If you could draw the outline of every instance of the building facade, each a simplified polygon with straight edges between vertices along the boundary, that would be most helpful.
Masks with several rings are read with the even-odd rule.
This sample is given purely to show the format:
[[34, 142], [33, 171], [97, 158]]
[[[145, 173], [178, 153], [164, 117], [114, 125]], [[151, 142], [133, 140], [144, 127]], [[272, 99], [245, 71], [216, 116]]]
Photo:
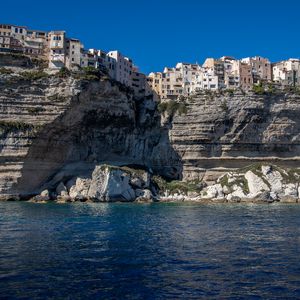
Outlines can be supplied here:
[[271, 63], [269, 59], [258, 56], [254, 56], [256, 57], [250, 57], [242, 59], [241, 61], [251, 66], [252, 70], [253, 81], [254, 83], [258, 83], [263, 81], [268, 82], [272, 81], [272, 70]]
[[274, 63], [272, 67], [273, 73], [273, 81], [276, 83], [286, 86], [300, 86], [300, 60], [291, 58], [290, 59], [276, 63]]
[[127, 86], [132, 86], [132, 78], [133, 64], [131, 59], [122, 55], [119, 51], [109, 51], [107, 55], [115, 61], [115, 67], [114, 78], [115, 80], [120, 82]]
[[65, 31], [52, 31], [48, 33], [49, 49], [49, 56], [48, 54], [49, 68], [52, 69], [58, 69], [58, 70], [65, 66], [66, 66], [66, 40]]

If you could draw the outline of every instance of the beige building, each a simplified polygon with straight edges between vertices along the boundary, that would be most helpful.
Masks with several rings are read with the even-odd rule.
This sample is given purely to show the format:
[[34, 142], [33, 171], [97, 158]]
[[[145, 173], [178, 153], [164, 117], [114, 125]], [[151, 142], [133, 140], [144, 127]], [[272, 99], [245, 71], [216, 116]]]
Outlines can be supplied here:
[[148, 84], [155, 93], [160, 97], [162, 96], [162, 73], [160, 72], [153, 72], [151, 73], [150, 73], [147, 80]]
[[175, 68], [168, 68], [166, 67], [163, 72], [162, 75], [161, 96], [161, 98], [166, 99], [176, 99], [180, 96], [183, 95], [183, 78], [182, 74], [180, 70]]
[[224, 63], [220, 59], [208, 58], [207, 58], [204, 63], [203, 66], [204, 69], [209, 70], [209, 72], [213, 74], [213, 76], [217, 76], [218, 78], [218, 89], [222, 89], [226, 88], [225, 84], [224, 67]]
[[[253, 85], [253, 78], [252, 65], [249, 63], [243, 62], [232, 57], [228, 56], [224, 56], [219, 59], [208, 58], [203, 65], [206, 70], [205, 72], [211, 75], [218, 77], [218, 80], [214, 80], [214, 82], [218, 84], [218, 89], [234, 89], [241, 88], [245, 90], [251, 89]], [[211, 77], [211, 82], [213, 80]]]
[[220, 58], [220, 61], [223, 62], [224, 68], [224, 88], [227, 89], [235, 89], [239, 87], [240, 85], [240, 70], [239, 66], [240, 62], [234, 58], [228, 56], [224, 56]]
[[78, 39], [66, 39], [66, 67], [71, 70], [78, 69], [81, 65], [81, 58], [82, 52], [84, 47]]
[[32, 56], [39, 57], [46, 59], [48, 50], [48, 36], [47, 32], [43, 31], [35, 30], [30, 30], [26, 27], [22, 26], [11, 25], [5, 24], [0, 24], [0, 51], [4, 52], [8, 52], [21, 53]]
[[[11, 25], [1, 24], [0, 25], [0, 51], [2, 52], [6, 52], [12, 49], [17, 51], [19, 49], [13, 49], [12, 45], [11, 40], [12, 40], [11, 31]], [[21, 48], [21, 45], [20, 46]]]
[[48, 34], [46, 31], [32, 30], [27, 29], [26, 35], [24, 37], [24, 53], [31, 56], [36, 56], [44, 58], [47, 58], [48, 54]]

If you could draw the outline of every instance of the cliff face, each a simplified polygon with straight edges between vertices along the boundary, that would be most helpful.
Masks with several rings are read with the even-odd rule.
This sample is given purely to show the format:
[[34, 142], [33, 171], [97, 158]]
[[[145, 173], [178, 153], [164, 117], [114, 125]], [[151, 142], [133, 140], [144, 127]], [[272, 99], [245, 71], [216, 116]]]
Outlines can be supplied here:
[[108, 80], [95, 81], [77, 80], [71, 77], [65, 78], [60, 78], [53, 76], [32, 80], [25, 79], [22, 75], [8, 74], [0, 76], [0, 137], [1, 141], [0, 156], [0, 194], [17, 194], [28, 195], [38, 193], [46, 182], [52, 179], [55, 174], [63, 169], [65, 178], [86, 173], [93, 169], [95, 165], [101, 162], [116, 165], [135, 165], [146, 168], [173, 179], [180, 178], [182, 171], [181, 160], [169, 143], [168, 131], [160, 126], [160, 116], [156, 109], [156, 104], [150, 100], [134, 101], [131, 94], [122, 87], [115, 84]]
[[72, 77], [42, 76], [34, 79], [21, 73], [25, 70], [23, 63], [17, 63], [13, 74], [0, 74], [0, 195], [13, 194], [29, 195], [38, 193], [60, 173], [59, 180], [64, 182], [76, 176], [92, 172], [96, 165], [103, 164], [122, 166], [136, 166], [147, 169], [171, 179], [204, 180], [208, 182], [214, 180], [226, 171], [243, 167], [257, 161], [265, 161], [285, 166], [299, 167], [300, 123], [299, 119], [300, 107], [300, 95], [288, 93], [276, 93], [264, 95], [256, 95], [252, 93], [228, 92], [221, 94], [202, 92], [185, 100], [187, 113], [161, 116], [152, 100], [134, 100], [131, 94], [123, 87], [104, 78], [99, 81], [76, 79]]
[[224, 171], [243, 167], [252, 163], [261, 161], [275, 163], [287, 167], [300, 167], [299, 157], [300, 149], [300, 123], [299, 119], [300, 109], [300, 94], [277, 92], [261, 95], [250, 93], [245, 94], [239, 91], [233, 93], [229, 91], [218, 94], [203, 92], [191, 97], [187, 101], [188, 111], [186, 115], [177, 115], [173, 118], [170, 138], [172, 145], [183, 161], [184, 168], [183, 177], [193, 179], [203, 178], [208, 181], [214, 179]]

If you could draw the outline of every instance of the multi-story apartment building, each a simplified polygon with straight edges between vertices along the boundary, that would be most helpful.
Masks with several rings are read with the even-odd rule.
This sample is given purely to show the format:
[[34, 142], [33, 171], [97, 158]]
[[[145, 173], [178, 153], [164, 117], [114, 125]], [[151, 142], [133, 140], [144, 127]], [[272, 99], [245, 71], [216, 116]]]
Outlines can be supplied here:
[[118, 81], [128, 86], [132, 86], [132, 74], [133, 64], [131, 59], [122, 55], [119, 51], [110, 51], [107, 55], [115, 60], [115, 67], [114, 74], [113, 78]]
[[148, 84], [151, 88], [157, 95], [161, 97], [162, 95], [162, 73], [160, 72], [154, 72], [150, 73], [147, 79]]
[[252, 67], [249, 65], [240, 61], [239, 62], [239, 66], [240, 82], [239, 86], [244, 90], [248, 90], [252, 89], [253, 85]]
[[[206, 70], [206, 73], [210, 74], [210, 76], [217, 76], [219, 79], [210, 79], [216, 83], [217, 83], [217, 89], [232, 89], [241, 88], [247, 90], [251, 89], [253, 85], [253, 69], [250, 63], [243, 62], [232, 57], [224, 56], [219, 59], [208, 58], [203, 65]], [[215, 87], [215, 85], [212, 86]]]
[[48, 33], [45, 31], [35, 30], [31, 30], [27, 29], [26, 35], [24, 37], [24, 53], [29, 55], [38, 56], [43, 58], [47, 58], [48, 52]]
[[52, 31], [48, 33], [49, 47], [49, 57], [48, 55], [49, 67], [51, 69], [59, 69], [65, 66], [66, 64], [66, 53], [67, 55], [66, 48], [66, 40], [65, 31]]
[[97, 55], [95, 55], [89, 51], [87, 50], [82, 49], [81, 54], [81, 67], [89, 67], [96, 68], [97, 62]]
[[224, 68], [224, 88], [231, 89], [235, 89], [239, 87], [240, 85], [240, 74], [239, 61], [232, 57], [226, 56], [220, 57], [220, 61], [223, 62]]
[[252, 70], [253, 82], [256, 83], [263, 81], [271, 81], [272, 79], [272, 68], [269, 59], [258, 56], [253, 57], [243, 58], [241, 61], [251, 66]]
[[99, 69], [107, 71], [110, 76], [110, 77], [115, 78], [116, 62], [116, 60], [112, 57], [108, 56], [108, 55], [105, 51], [101, 50], [93, 49], [89, 49], [89, 52], [95, 56], [96, 58], [96, 63], [95, 67]]
[[273, 75], [273, 81], [282, 85], [287, 86], [299, 86], [300, 84], [300, 60], [291, 58], [290, 59], [276, 63], [274, 63], [272, 67]]
[[135, 96], [139, 98], [146, 96], [146, 92], [147, 78], [145, 74], [139, 72], [138, 68], [135, 66], [133, 66], [132, 77], [132, 86]]
[[161, 97], [164, 99], [176, 99], [181, 95], [183, 95], [183, 76], [180, 69], [176, 68], [168, 68], [166, 67], [163, 72], [162, 74], [162, 78], [161, 83], [162, 81], [161, 92]]
[[213, 76], [217, 76], [218, 78], [218, 89], [222, 89], [226, 88], [225, 83], [224, 62], [219, 59], [209, 58], [207, 58], [202, 66], [206, 69], [210, 70], [210, 74], [212, 71]]
[[26, 27], [22, 26], [11, 25], [5, 24], [0, 24], [0, 52], [8, 52], [21, 53], [32, 56], [39, 57], [46, 59], [48, 50], [48, 37], [47, 32], [38, 30], [30, 30]]
[[213, 68], [201, 68], [201, 70], [198, 75], [195, 82], [195, 90], [193, 91], [204, 90], [218, 90], [219, 88], [219, 79], [217, 75], [214, 75], [214, 73]]
[[196, 80], [202, 70], [198, 64], [182, 63], [177, 63], [176, 67], [176, 71], [181, 73], [182, 79], [183, 94], [185, 95], [189, 95], [195, 90], [195, 86]]
[[17, 39], [12, 36], [12, 25], [2, 24], [0, 24], [0, 52], [9, 52], [22, 53], [23, 51], [23, 47], [21, 43]]
[[66, 39], [66, 67], [71, 70], [78, 69], [81, 65], [82, 54], [84, 46], [83, 45], [78, 39]]

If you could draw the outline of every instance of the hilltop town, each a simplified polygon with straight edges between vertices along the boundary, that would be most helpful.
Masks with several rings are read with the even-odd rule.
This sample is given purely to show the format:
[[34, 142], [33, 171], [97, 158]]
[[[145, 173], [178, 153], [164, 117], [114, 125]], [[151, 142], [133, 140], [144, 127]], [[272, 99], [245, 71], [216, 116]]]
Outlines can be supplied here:
[[258, 56], [239, 59], [227, 56], [219, 58], [207, 58], [203, 64], [179, 63], [173, 68], [166, 67], [162, 72], [153, 72], [148, 75], [141, 73], [130, 58], [124, 56], [118, 51], [111, 51], [107, 52], [97, 49], [86, 49], [80, 40], [68, 37], [65, 31], [47, 31], [33, 30], [23, 26], [0, 24], [0, 53], [11, 53], [27, 55], [31, 57], [38, 58], [46, 61], [49, 71], [55, 71], [66, 68], [72, 71], [87, 67], [99, 69], [108, 73], [111, 78], [133, 89], [136, 96], [141, 97], [155, 95], [162, 99], [176, 99], [181, 96], [188, 96], [199, 90], [241, 89], [247, 91], [252, 90], [253, 86], [265, 83], [271, 83], [280, 87], [293, 86], [300, 86], [300, 60], [292, 58], [272, 64], [269, 59]]

